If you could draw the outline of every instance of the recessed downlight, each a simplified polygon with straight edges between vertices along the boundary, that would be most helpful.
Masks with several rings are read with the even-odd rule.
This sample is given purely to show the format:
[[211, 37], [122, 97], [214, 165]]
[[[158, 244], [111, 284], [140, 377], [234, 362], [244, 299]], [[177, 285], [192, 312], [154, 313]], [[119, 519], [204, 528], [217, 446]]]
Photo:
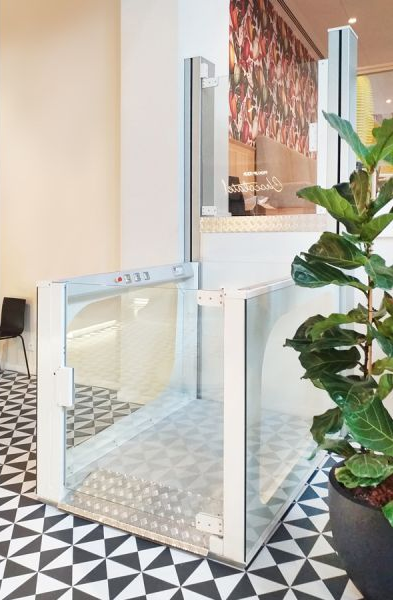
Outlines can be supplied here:
[[352, 17], [348, 19], [348, 23], [351, 24], [351, 25], [356, 23], [357, 22], [357, 18], [356, 17]]
[[391, 104], [392, 103], [392, 99], [390, 98], [389, 97], [386, 101], [387, 104]]

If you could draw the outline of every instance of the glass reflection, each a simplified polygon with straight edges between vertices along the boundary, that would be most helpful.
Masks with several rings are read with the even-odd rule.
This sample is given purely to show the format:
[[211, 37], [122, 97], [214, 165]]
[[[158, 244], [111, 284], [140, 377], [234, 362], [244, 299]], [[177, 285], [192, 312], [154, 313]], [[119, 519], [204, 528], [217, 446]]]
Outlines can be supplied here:
[[315, 213], [315, 207], [297, 197], [296, 192], [301, 188], [316, 183], [316, 156], [310, 145], [310, 124], [317, 122], [317, 62], [303, 42], [295, 35], [291, 25], [280, 16], [269, 0], [230, 0], [229, 79], [229, 175], [227, 185], [229, 214], [233, 216], [243, 216]]
[[[393, 71], [385, 71], [387, 72], [376, 73], [359, 76], [357, 80], [357, 131], [364, 144], [371, 144], [376, 143], [372, 132], [375, 126], [382, 124], [383, 119], [393, 118]], [[393, 176], [393, 166], [386, 163], [381, 163], [378, 168], [376, 180], [377, 191], [389, 179]]]

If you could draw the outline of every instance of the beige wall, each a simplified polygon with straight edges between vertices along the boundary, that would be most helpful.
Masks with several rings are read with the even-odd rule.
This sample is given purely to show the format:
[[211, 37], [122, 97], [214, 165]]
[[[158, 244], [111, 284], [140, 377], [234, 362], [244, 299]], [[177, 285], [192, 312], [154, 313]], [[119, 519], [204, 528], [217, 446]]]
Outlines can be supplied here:
[[[26, 339], [30, 346], [35, 343], [35, 285], [38, 280], [114, 270], [120, 266], [120, 247], [120, 4], [119, 0], [0, 0], [0, 295], [27, 297], [29, 304]], [[9, 366], [23, 365], [23, 359], [14, 340], [3, 356]], [[33, 364], [35, 351], [29, 350], [29, 357]]]

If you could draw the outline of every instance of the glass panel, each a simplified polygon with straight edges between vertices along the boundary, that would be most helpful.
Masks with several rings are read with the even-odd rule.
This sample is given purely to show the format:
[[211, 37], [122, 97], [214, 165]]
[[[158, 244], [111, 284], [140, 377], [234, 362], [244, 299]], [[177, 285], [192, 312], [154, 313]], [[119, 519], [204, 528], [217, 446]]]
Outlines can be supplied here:
[[[318, 99], [318, 62], [299, 35], [277, 12], [272, 3], [249, 2], [245, 5], [235, 0], [230, 1], [231, 21], [229, 43], [229, 73], [218, 77], [216, 86], [203, 88], [202, 157], [202, 174], [203, 206], [215, 206], [217, 216], [273, 216], [301, 214], [315, 214], [315, 205], [297, 197], [296, 193], [300, 188], [317, 183], [316, 136], [310, 135], [310, 128], [316, 126]], [[206, 217], [212, 214], [206, 207], [203, 213]]]
[[249, 560], [260, 542], [260, 538], [270, 530], [275, 521], [314, 468], [318, 458], [313, 461], [308, 460], [313, 446], [309, 432], [313, 415], [321, 413], [331, 406], [326, 394], [301, 378], [303, 374], [296, 351], [283, 347], [286, 338], [292, 335], [300, 324], [316, 312], [315, 305], [323, 315], [334, 311], [336, 295], [329, 291], [318, 291], [304, 290], [292, 285], [248, 300], [246, 307], [247, 354], [246, 371], [247, 459], [246, 478], [246, 556]]
[[[66, 487], [72, 491], [66, 502], [94, 517], [108, 517], [126, 527], [141, 528], [162, 540], [200, 551], [209, 548], [209, 534], [196, 528], [198, 513], [222, 515], [222, 335], [222, 311], [216, 308], [198, 307], [197, 291], [173, 284], [121, 289], [95, 285], [67, 284], [67, 365], [74, 368], [75, 382], [75, 405], [66, 411], [67, 424]], [[202, 359], [198, 350], [198, 340], [205, 353]], [[204, 365], [204, 369], [198, 371], [198, 363]]]
[[[357, 131], [363, 142], [368, 145], [375, 143], [372, 131], [375, 126], [382, 123], [383, 119], [393, 118], [393, 71], [386, 71], [384, 72], [358, 76], [357, 81]], [[377, 188], [381, 187], [385, 181], [393, 176], [393, 166], [382, 162], [379, 166], [377, 176]], [[386, 206], [386, 211], [390, 210], [390, 206]]]

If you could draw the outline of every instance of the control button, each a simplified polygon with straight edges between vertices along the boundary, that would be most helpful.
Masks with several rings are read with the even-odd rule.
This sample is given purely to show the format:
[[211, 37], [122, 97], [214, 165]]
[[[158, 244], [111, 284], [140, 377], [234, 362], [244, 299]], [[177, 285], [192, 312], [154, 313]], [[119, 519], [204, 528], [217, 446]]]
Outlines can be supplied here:
[[116, 283], [121, 283], [123, 280], [122, 276], [118, 276], [115, 280]]
[[132, 282], [131, 275], [129, 274], [125, 274], [124, 277], [126, 283], [129, 284]]
[[134, 273], [133, 276], [134, 282], [140, 282], [141, 280], [141, 275], [138, 271], [137, 273]]
[[183, 275], [184, 271], [183, 266], [177, 266], [173, 267], [174, 274], [177, 276], [179, 276]]
[[149, 272], [145, 271], [144, 273], [143, 271], [143, 277], [145, 281], [150, 280], [150, 276]]

